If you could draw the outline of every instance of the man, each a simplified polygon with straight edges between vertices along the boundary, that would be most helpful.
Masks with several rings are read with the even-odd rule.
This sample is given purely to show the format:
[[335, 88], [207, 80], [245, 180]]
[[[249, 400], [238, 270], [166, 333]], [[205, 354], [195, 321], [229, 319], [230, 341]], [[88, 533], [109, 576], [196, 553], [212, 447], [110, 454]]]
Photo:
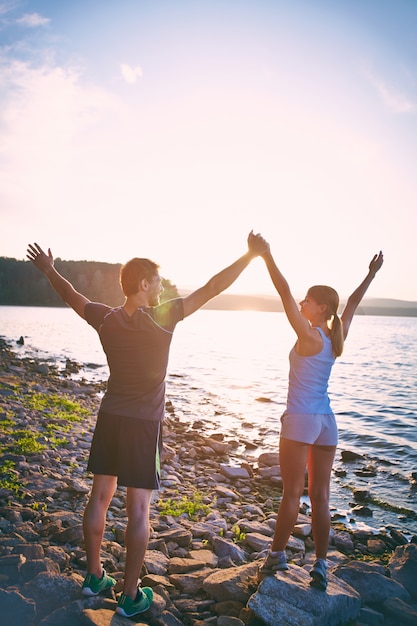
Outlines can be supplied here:
[[110, 373], [106, 392], [101, 403], [89, 457], [88, 468], [93, 474], [92, 490], [84, 512], [83, 526], [87, 563], [87, 573], [82, 590], [83, 595], [92, 596], [114, 586], [116, 581], [103, 570], [100, 560], [100, 555], [107, 510], [117, 485], [126, 487], [127, 525], [125, 535], [126, 559], [123, 592], [118, 600], [117, 613], [129, 617], [145, 611], [151, 606], [153, 594], [152, 589], [139, 587], [138, 583], [149, 538], [149, 511], [152, 491], [159, 488], [159, 457], [162, 445], [162, 425], [165, 407], [165, 379], [171, 340], [176, 324], [199, 309], [208, 301], [229, 287], [256, 256], [264, 252], [265, 242], [251, 232], [248, 237], [248, 251], [232, 264], [211, 278], [204, 286], [183, 298], [176, 298], [160, 304], [161, 282], [158, 265], [147, 259], [133, 258], [120, 269], [120, 280], [125, 299], [123, 306], [116, 308], [93, 302], [77, 291], [55, 268], [51, 250], [46, 254], [38, 244], [29, 245], [26, 256], [48, 279], [52, 287], [73, 310], [97, 330], [108, 361]]

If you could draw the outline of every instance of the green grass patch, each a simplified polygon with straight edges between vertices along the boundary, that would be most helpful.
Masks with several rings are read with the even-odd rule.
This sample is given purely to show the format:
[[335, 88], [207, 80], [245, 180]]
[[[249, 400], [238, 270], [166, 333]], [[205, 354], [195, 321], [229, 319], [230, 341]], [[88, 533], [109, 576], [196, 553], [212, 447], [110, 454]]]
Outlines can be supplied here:
[[57, 420], [63, 420], [71, 422], [79, 422], [89, 414], [89, 410], [76, 401], [72, 400], [66, 396], [62, 396], [53, 393], [49, 394], [34, 392], [24, 398], [24, 405], [28, 408], [48, 413], [52, 417]]
[[211, 511], [211, 507], [203, 502], [203, 494], [195, 490], [191, 498], [184, 496], [177, 499], [173, 498], [169, 498], [166, 500], [159, 500], [157, 504], [158, 509], [161, 515], [169, 515], [176, 517], [186, 514], [190, 520], [195, 521], [200, 517], [207, 514]]
[[232, 538], [233, 542], [237, 544], [238, 543], [244, 542], [246, 538], [246, 532], [241, 529], [238, 525], [234, 525], [231, 530], [233, 535]]
[[8, 490], [13, 492], [16, 496], [21, 497], [21, 487], [22, 487], [17, 470], [15, 468], [15, 463], [12, 461], [6, 460], [0, 468], [0, 488]]
[[0, 433], [4, 434], [8, 434], [12, 432], [13, 431], [14, 421], [11, 417], [5, 416], [7, 417], [1, 418], [0, 419]]
[[10, 444], [9, 449], [16, 453], [25, 455], [39, 453], [46, 448], [46, 445], [42, 443], [38, 440], [40, 437], [27, 429], [21, 429], [14, 431], [14, 441]]
[[63, 435], [71, 430], [74, 424], [82, 421], [90, 412], [78, 402], [66, 396], [62, 396], [55, 393], [40, 393], [29, 390], [16, 396], [25, 409], [37, 411], [43, 414], [43, 431], [40, 432], [31, 428], [17, 428], [16, 419], [10, 410], [0, 421], [0, 436], [2, 440], [0, 447], [1, 453], [9, 452], [26, 455], [37, 454], [48, 448], [56, 448], [68, 445], [68, 439]]
[[354, 555], [345, 555], [352, 561], [359, 561], [367, 563], [371, 563], [376, 562], [386, 565], [388, 564], [390, 559], [392, 556], [392, 552], [387, 551], [383, 553], [375, 555], [356, 553], [356, 551]]

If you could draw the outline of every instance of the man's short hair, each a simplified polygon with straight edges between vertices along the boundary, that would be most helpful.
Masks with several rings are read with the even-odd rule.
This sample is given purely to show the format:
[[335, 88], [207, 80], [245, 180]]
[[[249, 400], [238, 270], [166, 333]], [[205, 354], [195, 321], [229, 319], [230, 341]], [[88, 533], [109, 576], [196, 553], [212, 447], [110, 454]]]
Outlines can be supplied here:
[[120, 282], [124, 295], [127, 297], [138, 292], [139, 288], [139, 284], [141, 280], [145, 279], [150, 282], [156, 275], [159, 269], [159, 265], [148, 259], [144, 258], [133, 258], [121, 267], [120, 272]]

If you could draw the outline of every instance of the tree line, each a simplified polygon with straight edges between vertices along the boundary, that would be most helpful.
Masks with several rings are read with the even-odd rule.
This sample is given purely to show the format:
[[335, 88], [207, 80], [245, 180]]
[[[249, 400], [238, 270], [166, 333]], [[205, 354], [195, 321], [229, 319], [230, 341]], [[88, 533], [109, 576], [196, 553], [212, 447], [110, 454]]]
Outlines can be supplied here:
[[[45, 276], [29, 261], [23, 261], [12, 258], [0, 257], [0, 305], [27, 306], [67, 306], [54, 290]], [[113, 307], [120, 306], [125, 301], [119, 282], [119, 275], [121, 264], [114, 264], [91, 261], [64, 261], [58, 258], [53, 261], [57, 271], [73, 284], [74, 288], [92, 301], [101, 302]], [[161, 296], [161, 301], [170, 299], [178, 296], [178, 290], [168, 279], [161, 279], [164, 290]]]

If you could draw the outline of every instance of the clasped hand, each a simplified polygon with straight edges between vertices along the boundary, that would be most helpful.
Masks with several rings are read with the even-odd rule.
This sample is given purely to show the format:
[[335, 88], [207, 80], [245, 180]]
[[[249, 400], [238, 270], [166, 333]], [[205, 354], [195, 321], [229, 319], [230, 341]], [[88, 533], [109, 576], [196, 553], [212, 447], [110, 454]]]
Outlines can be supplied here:
[[269, 251], [269, 245], [260, 233], [254, 234], [253, 230], [249, 233], [248, 240], [248, 246], [250, 251], [254, 254], [259, 255], [263, 255]]

